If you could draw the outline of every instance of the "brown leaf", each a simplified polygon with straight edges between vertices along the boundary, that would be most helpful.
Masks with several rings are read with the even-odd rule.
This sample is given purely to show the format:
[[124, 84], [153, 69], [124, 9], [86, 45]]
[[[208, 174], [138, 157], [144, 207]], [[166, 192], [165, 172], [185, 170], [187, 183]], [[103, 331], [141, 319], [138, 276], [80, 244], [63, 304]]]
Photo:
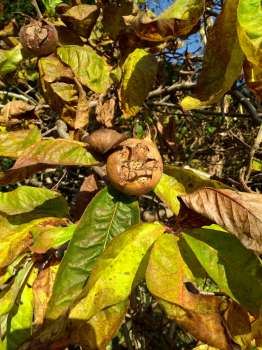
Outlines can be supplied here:
[[95, 177], [94, 175], [90, 175], [86, 177], [85, 178], [80, 188], [80, 192], [77, 194], [75, 207], [73, 211], [73, 215], [75, 220], [79, 220], [83, 213], [86, 207], [98, 189]]
[[243, 307], [234, 301], [231, 301], [229, 307], [224, 314], [224, 318], [228, 329], [235, 342], [241, 346], [241, 350], [249, 350], [251, 347], [251, 342], [252, 338], [251, 331], [251, 326], [249, 316], [247, 312], [243, 308]]
[[253, 193], [235, 192], [228, 189], [218, 189], [206, 187], [185, 196], [181, 197], [186, 205], [193, 210], [221, 226], [239, 238], [241, 242], [246, 248], [251, 249], [261, 254], [262, 252], [262, 195]]
[[89, 105], [85, 90], [83, 88], [80, 82], [75, 77], [75, 81], [78, 89], [79, 94], [76, 112], [75, 121], [74, 125], [75, 129], [79, 129], [83, 128], [87, 126], [89, 121]]
[[35, 106], [31, 105], [28, 103], [24, 101], [10, 101], [12, 102], [8, 102], [2, 109], [1, 114], [1, 120], [3, 117], [3, 121], [8, 122], [8, 121], [10, 118], [19, 116], [24, 114], [28, 112], [30, 112], [34, 110]]
[[37, 277], [32, 286], [33, 290], [34, 300], [34, 325], [38, 327], [42, 325], [44, 320], [48, 302], [51, 296], [54, 282], [56, 274], [58, 267], [56, 266], [50, 266], [44, 270], [40, 271]]
[[63, 14], [62, 15], [62, 19], [70, 29], [74, 30], [75, 32], [84, 37], [88, 38], [94, 25], [95, 25], [97, 19], [99, 15], [99, 11], [97, 6], [95, 5], [80, 4], [72, 7]]
[[96, 108], [96, 112], [97, 116], [96, 117], [97, 121], [108, 128], [112, 127], [113, 126], [112, 121], [114, 117], [116, 100], [115, 97], [113, 97], [103, 102], [100, 100], [99, 100]]

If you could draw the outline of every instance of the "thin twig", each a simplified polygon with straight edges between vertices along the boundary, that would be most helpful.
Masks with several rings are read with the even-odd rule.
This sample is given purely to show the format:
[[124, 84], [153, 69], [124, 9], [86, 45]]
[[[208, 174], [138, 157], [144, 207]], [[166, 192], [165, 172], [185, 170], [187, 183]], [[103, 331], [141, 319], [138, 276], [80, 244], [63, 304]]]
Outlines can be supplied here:
[[41, 19], [43, 18], [43, 16], [38, 5], [38, 4], [36, 0], [32, 0], [32, 4], [34, 7], [37, 13], [38, 18]]
[[35, 104], [35, 102], [33, 102], [30, 98], [25, 96], [21, 94], [13, 93], [14, 92], [4, 91], [0, 90], [0, 95], [13, 97], [24, 101], [33, 103]]
[[179, 83], [175, 83], [170, 86], [160, 87], [155, 90], [151, 91], [148, 95], [147, 98], [151, 98], [157, 96], [170, 93], [170, 92], [178, 90], [190, 89], [196, 86], [196, 83], [194, 82], [181, 82]]

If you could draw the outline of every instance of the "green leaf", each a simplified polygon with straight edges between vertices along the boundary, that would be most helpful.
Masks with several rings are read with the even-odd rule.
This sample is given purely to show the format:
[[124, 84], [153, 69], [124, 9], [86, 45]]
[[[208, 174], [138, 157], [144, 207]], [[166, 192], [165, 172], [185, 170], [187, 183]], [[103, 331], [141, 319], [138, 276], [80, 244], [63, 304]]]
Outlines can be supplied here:
[[92, 29], [96, 22], [99, 15], [99, 10], [97, 6], [95, 5], [81, 4], [72, 7], [68, 10], [61, 16], [63, 21], [67, 26], [80, 35], [84, 37], [88, 38], [92, 30]]
[[194, 229], [183, 235], [187, 243], [192, 250], [203, 267], [212, 279], [216, 282], [220, 289], [242, 305], [251, 313], [258, 314], [261, 309], [262, 303], [261, 297], [262, 293], [262, 267], [258, 257], [248, 250], [233, 236], [226, 232], [211, 230], [207, 229]]
[[4, 50], [0, 49], [0, 77], [4, 77], [3, 76], [16, 70], [18, 66], [18, 64], [22, 61], [21, 46], [20, 44], [18, 45], [12, 49], [8, 50]]
[[136, 33], [140, 38], [145, 39], [151, 41], [164, 41], [172, 37], [178, 37], [176, 36], [186, 35], [191, 32], [191, 31], [198, 22], [204, 10], [204, 6], [205, 2], [202, 0], [177, 0], [156, 18], [152, 19], [144, 15], [138, 15], [134, 22], [134, 26]]
[[63, 2], [63, 0], [41, 0], [43, 4], [44, 5], [46, 10], [50, 16], [54, 16], [55, 14], [55, 12], [56, 6]]
[[72, 84], [61, 82], [55, 82], [50, 85], [50, 86], [54, 94], [58, 95], [59, 98], [66, 102], [77, 102], [78, 100], [77, 90], [74, 84]]
[[21, 296], [18, 303], [14, 306], [10, 313], [8, 317], [6, 335], [1, 344], [0, 340], [0, 350], [14, 350], [18, 349], [19, 345], [23, 344], [31, 335], [31, 330], [33, 318], [34, 305], [33, 304], [33, 296], [32, 285], [38, 273], [38, 269], [34, 268], [31, 272], [22, 291]]
[[9, 288], [8, 290], [4, 290], [0, 292], [0, 333], [2, 337], [6, 332], [8, 318], [8, 314], [11, 310], [15, 304], [16, 300], [21, 289], [31, 270], [33, 266], [33, 262], [31, 261], [27, 261], [24, 265], [18, 272], [12, 284]]
[[148, 94], [152, 88], [156, 77], [158, 64], [154, 56], [146, 51], [142, 49], [137, 49], [130, 54], [129, 54], [123, 65], [123, 74], [121, 86], [119, 92], [120, 105], [125, 117], [135, 116], [139, 111]]
[[137, 224], [121, 234], [111, 242], [103, 254], [98, 259], [92, 271], [85, 290], [87, 294], [70, 312], [70, 318], [84, 320], [88, 320], [98, 312], [109, 306], [114, 305], [127, 299], [131, 293], [133, 282], [142, 260], [154, 242], [164, 231], [164, 227], [160, 223], [145, 224]]
[[48, 317], [55, 318], [63, 314], [78, 296], [86, 282], [97, 258], [104, 250], [111, 239], [127, 229], [131, 226], [139, 222], [139, 209], [137, 201], [133, 201], [126, 197], [106, 187], [96, 195], [85, 210], [71, 240], [67, 251], [60, 265], [55, 283], [52, 297], [49, 304]]
[[81, 83], [93, 91], [99, 93], [104, 93], [108, 88], [111, 84], [109, 68], [107, 64], [105, 59], [97, 54], [92, 48], [85, 46], [69, 45], [58, 48], [57, 53], [61, 60], [66, 64], [70, 66], [74, 73]]
[[258, 159], [252, 159], [252, 170], [255, 171], [261, 172], [262, 170], [262, 161]]
[[225, 333], [223, 323], [223, 319], [220, 312], [223, 300], [213, 295], [205, 295], [198, 292], [193, 284], [195, 281], [194, 276], [183, 258], [179, 244], [179, 238], [169, 234], [163, 234], [155, 243], [152, 249], [150, 256], [146, 273], [146, 281], [149, 291], [155, 296], [160, 299], [159, 303], [165, 310], [169, 318], [174, 319], [178, 325], [182, 327], [199, 340], [210, 345], [216, 346], [220, 349], [230, 349], [229, 344], [229, 340]]
[[181, 167], [171, 166], [166, 166], [164, 170], [166, 172], [162, 176], [154, 191], [159, 198], [177, 215], [180, 209], [180, 203], [177, 197], [192, 192], [199, 188], [207, 186], [217, 188], [226, 188], [227, 186], [215, 180], [212, 180], [203, 174], [189, 169], [185, 169]]
[[[10, 192], [0, 192], [0, 212], [4, 213], [8, 215], [14, 215], [31, 212], [36, 209], [40, 212], [43, 206], [52, 205], [52, 200], [58, 198], [60, 199], [59, 205], [61, 214], [67, 215], [68, 211], [65, 200], [63, 198], [60, 193], [44, 188], [39, 188], [27, 186], [21, 186]], [[54, 208], [51, 207], [51, 211], [50, 209], [49, 212], [54, 212]], [[59, 213], [57, 209], [58, 215]]]
[[238, 20], [238, 26], [237, 28], [240, 45], [248, 60], [258, 67], [262, 68], [262, 15], [261, 0], [239, 0], [238, 11], [237, 10]]
[[237, 21], [237, 8], [239, 0], [227, 0], [224, 4], [222, 12], [217, 18], [215, 23], [209, 33], [205, 53], [203, 66], [193, 97], [189, 96], [186, 97], [182, 100], [181, 105], [185, 109], [203, 108], [219, 101], [224, 94], [231, 88], [236, 79], [240, 76], [242, 68], [244, 56], [239, 44], [236, 27]]
[[30, 245], [30, 250], [35, 253], [42, 254], [46, 252], [53, 247], [55, 249], [67, 242], [72, 238], [76, 225], [72, 224], [66, 227], [42, 227], [32, 228], [31, 232], [33, 237], [33, 243], [31, 247]]

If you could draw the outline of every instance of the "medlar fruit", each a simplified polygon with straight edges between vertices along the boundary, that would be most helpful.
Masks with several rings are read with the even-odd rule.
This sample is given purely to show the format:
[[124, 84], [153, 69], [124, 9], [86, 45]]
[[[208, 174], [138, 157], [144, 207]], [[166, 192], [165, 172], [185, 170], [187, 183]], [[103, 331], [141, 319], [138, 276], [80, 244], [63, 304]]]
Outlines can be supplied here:
[[112, 129], [100, 128], [89, 135], [83, 137], [82, 141], [88, 143], [91, 149], [95, 151], [96, 152], [103, 154], [107, 153], [109, 150], [115, 147], [128, 137], [124, 134], [118, 133], [118, 132]]
[[58, 44], [58, 35], [56, 29], [53, 25], [48, 23], [43, 20], [37, 20], [31, 19], [29, 24], [23, 25], [20, 30], [19, 34], [19, 38], [22, 45], [26, 53], [39, 57], [48, 55], [53, 52], [54, 52]]
[[163, 165], [161, 157], [154, 143], [149, 139], [140, 139], [130, 138], [121, 143], [118, 150], [112, 153], [107, 160], [107, 174], [109, 179], [113, 186], [117, 188], [120, 191], [129, 195], [141, 195], [146, 193], [153, 189], [160, 180], [163, 170]]

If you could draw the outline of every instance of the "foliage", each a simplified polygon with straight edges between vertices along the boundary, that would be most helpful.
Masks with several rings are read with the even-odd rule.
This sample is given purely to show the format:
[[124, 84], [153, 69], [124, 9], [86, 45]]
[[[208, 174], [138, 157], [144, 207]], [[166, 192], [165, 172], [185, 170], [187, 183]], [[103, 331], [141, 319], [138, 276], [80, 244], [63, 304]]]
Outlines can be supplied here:
[[[261, 2], [256, 0], [226, 0], [221, 9], [216, 1], [178, 0], [157, 16], [140, 2], [99, 0], [95, 4], [42, 0], [37, 12], [44, 8], [44, 18], [38, 18], [38, 32], [29, 24], [30, 38], [21, 45], [17, 38], [21, 25], [0, 12], [5, 21], [0, 31], [0, 82], [1, 86], [0, 139], [0, 154], [2, 161], [0, 176], [0, 350], [53, 349], [67, 349], [72, 346], [79, 346], [83, 349], [158, 348], [169, 349], [179, 346], [173, 332], [183, 330], [191, 344], [186, 348], [231, 350], [236, 349], [254, 349], [262, 346], [261, 324], [262, 316], [262, 195], [249, 186], [250, 175], [261, 170], [259, 147], [262, 142], [262, 126], [250, 150], [249, 162], [240, 174], [240, 183], [211, 178], [204, 170], [179, 166], [179, 150], [188, 134], [198, 133], [196, 126], [198, 116], [218, 116], [206, 129], [207, 137], [214, 138], [221, 122], [233, 129], [234, 125], [227, 117], [231, 110], [234, 116], [241, 115], [244, 106], [255, 127], [260, 122], [261, 74]], [[169, 343], [154, 345], [138, 341], [136, 321], [145, 328], [151, 326], [161, 330], [159, 319], [164, 320], [164, 334], [168, 326]], [[192, 35], [202, 35], [201, 51], [205, 52], [198, 61], [188, 53], [188, 46], [181, 55], [180, 49], [190, 44]], [[41, 54], [41, 44], [50, 41], [47, 22], [60, 38], [49, 55]], [[156, 186], [144, 191], [148, 179], [153, 179], [156, 168], [160, 179]], [[185, 152], [195, 161], [194, 146], [199, 140], [190, 136], [190, 145]], [[133, 184], [132, 197], [120, 192], [127, 183]], [[192, 117], [191, 129], [175, 128]], [[118, 170], [107, 175], [108, 159], [115, 159], [109, 166]], [[15, 11], [5, 1], [0, 11]], [[157, 215], [150, 217], [148, 208], [157, 208]], [[29, 54], [28, 45], [33, 45], [36, 55]], [[233, 134], [244, 147], [245, 141]]]

